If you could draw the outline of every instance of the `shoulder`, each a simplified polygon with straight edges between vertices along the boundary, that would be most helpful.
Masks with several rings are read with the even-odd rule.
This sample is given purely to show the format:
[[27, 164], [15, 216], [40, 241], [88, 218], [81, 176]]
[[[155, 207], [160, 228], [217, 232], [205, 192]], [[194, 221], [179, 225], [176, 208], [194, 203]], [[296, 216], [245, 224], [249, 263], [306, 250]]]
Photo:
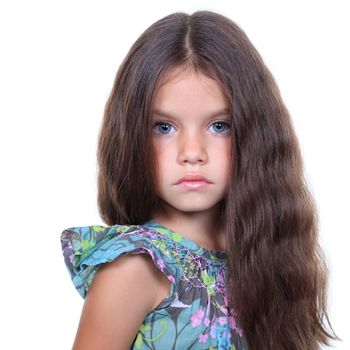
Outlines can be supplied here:
[[139, 328], [143, 322], [146, 316], [152, 309], [156, 303], [159, 289], [158, 279], [152, 268], [147, 258], [144, 254], [136, 255], [129, 254], [121, 257], [113, 261], [101, 265], [97, 271], [86, 296], [82, 313], [75, 341], [75, 348], [94, 349], [109, 349], [114, 348], [118, 343], [118, 348], [130, 348]]
[[102, 287], [99, 292], [110, 294], [124, 302], [128, 301], [139, 306], [144, 314], [148, 313], [153, 307], [156, 301], [159, 285], [158, 271], [150, 260], [145, 254], [127, 254], [107, 263], [101, 264], [99, 268], [87, 294], [97, 286]]
[[114, 288], [121, 292], [124, 290], [133, 301], [138, 304], [145, 314], [154, 309], [169, 292], [171, 283], [167, 277], [156, 267], [151, 257], [147, 254], [125, 254], [117, 259], [101, 265], [97, 272], [95, 279], [105, 279], [105, 285], [112, 284]]
[[[175, 285], [178, 278], [176, 265], [168, 253], [164, 243], [159, 241], [163, 238], [154, 231], [138, 225], [128, 225], [100, 226], [91, 226], [73, 227], [65, 229], [61, 234], [62, 251], [66, 265], [74, 285], [81, 296], [85, 298], [95, 275], [99, 269], [119, 275], [119, 281], [123, 281], [122, 275], [132, 283], [140, 285], [146, 281], [150, 281], [149, 288], [157, 291], [155, 300], [150, 301], [154, 306], [171, 288], [170, 298], [173, 294]], [[139, 277], [135, 280], [131, 280], [133, 272]]]

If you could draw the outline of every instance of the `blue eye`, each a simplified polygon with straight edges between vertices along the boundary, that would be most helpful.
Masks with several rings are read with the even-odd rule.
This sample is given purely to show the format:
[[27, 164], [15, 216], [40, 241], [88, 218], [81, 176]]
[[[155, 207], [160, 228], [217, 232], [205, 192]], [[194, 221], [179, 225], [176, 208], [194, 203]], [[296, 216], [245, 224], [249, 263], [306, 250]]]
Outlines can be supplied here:
[[[219, 126], [219, 132], [217, 133], [223, 133], [227, 132], [230, 128], [230, 124], [227, 123], [222, 121], [218, 121], [216, 122], [215, 122], [211, 125], [215, 125]], [[222, 130], [224, 130], [224, 132], [220, 132], [220, 128]], [[226, 130], [225, 128], [226, 125]]]
[[[169, 123], [165, 121], [157, 121], [156, 123], [155, 121], [154, 128], [161, 132], [156, 132], [159, 134], [163, 135], [168, 134], [168, 132], [173, 126]], [[230, 124], [222, 121], [217, 121], [210, 125], [216, 125], [217, 128], [218, 126], [219, 131], [214, 131], [214, 133], [222, 134], [227, 133], [230, 129]], [[224, 130], [224, 132], [221, 131]], [[164, 130], [164, 134], [163, 132]]]
[[[165, 131], [165, 133], [166, 135], [166, 131], [170, 129], [172, 126], [168, 123], [164, 121], [159, 121], [154, 124], [154, 128], [157, 128], [159, 130]], [[163, 134], [165, 134], [161, 132], [158, 132], [156, 133]], [[161, 126], [161, 128], [158, 128], [158, 126]]]

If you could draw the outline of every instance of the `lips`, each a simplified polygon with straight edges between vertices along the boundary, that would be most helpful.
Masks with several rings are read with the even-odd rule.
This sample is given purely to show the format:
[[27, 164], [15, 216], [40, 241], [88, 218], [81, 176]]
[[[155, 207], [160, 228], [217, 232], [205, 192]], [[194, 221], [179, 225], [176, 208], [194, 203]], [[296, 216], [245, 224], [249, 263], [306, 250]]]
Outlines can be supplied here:
[[196, 182], [201, 181], [209, 183], [211, 183], [208, 179], [198, 174], [187, 174], [186, 176], [178, 180], [175, 184], [179, 184], [183, 182], [187, 182], [196, 181]]

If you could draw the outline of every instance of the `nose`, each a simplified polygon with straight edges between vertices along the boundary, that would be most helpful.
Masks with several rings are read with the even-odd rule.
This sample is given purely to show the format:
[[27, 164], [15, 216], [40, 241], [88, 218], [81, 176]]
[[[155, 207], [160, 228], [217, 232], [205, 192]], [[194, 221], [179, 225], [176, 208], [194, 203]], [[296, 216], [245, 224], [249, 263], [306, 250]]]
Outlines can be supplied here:
[[205, 163], [207, 160], [207, 149], [204, 138], [198, 133], [187, 133], [182, 136], [179, 141], [179, 145], [178, 160], [180, 163], [184, 163], [188, 162], [194, 164], [198, 162]]

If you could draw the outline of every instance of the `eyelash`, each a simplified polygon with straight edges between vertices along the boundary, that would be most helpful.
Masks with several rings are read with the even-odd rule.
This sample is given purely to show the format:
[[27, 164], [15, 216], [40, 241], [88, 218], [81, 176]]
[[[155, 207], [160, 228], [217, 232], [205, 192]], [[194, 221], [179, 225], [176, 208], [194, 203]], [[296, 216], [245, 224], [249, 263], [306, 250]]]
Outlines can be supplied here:
[[[225, 134], [229, 132], [231, 127], [230, 124], [224, 121], [220, 121], [220, 120], [212, 123], [211, 125], [220, 123], [225, 125], [228, 126], [228, 127], [225, 132], [220, 132], [215, 134]], [[159, 125], [166, 124], [172, 126], [172, 124], [164, 120], [159, 120], [154, 122], [153, 127], [154, 128]], [[168, 135], [165, 133], [166, 134], [160, 133], [157, 134], [164, 135]]]

